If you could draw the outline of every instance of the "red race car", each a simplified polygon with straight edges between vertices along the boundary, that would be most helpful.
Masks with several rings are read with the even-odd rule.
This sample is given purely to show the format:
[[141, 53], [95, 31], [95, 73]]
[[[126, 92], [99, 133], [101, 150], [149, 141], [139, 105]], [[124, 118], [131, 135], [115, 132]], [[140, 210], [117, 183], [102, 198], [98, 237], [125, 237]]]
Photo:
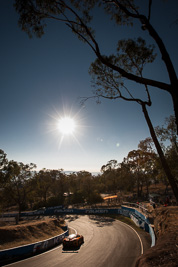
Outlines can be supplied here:
[[84, 237], [82, 235], [76, 234], [78, 235], [74, 234], [72, 234], [67, 237], [63, 239], [63, 249], [74, 248], [79, 248], [84, 242]]

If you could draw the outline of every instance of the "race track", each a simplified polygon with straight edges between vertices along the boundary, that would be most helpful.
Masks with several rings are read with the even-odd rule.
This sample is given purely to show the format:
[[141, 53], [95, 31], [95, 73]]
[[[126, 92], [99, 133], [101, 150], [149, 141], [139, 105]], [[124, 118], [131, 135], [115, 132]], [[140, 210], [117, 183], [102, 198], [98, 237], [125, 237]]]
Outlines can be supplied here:
[[73, 251], [63, 251], [62, 246], [59, 246], [51, 250], [31, 258], [8, 265], [8, 266], [19, 267], [30, 267], [34, 266], [43, 267], [56, 267], [54, 266], [73, 267], [77, 266], [84, 267], [130, 267], [134, 267], [137, 257], [141, 255], [142, 245], [138, 236], [135, 231], [125, 224], [117, 220], [91, 215], [93, 216], [79, 216], [69, 217], [67, 221], [69, 227], [76, 229], [78, 233], [84, 235], [84, 243], [79, 250]]

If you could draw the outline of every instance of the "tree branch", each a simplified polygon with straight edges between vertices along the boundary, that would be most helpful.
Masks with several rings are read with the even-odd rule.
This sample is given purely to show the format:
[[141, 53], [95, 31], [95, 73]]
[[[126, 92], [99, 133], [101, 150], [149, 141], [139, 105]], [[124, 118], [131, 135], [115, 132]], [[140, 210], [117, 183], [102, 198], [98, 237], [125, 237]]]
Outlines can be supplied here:
[[[177, 79], [177, 76], [171, 60], [169, 55], [162, 40], [158, 34], [152, 26], [149, 21], [150, 18], [149, 17], [151, 13], [151, 8], [152, 0], [149, 0], [149, 11], [148, 20], [145, 16], [138, 13], [136, 14], [130, 12], [120, 1], [116, 0], [114, 0], [115, 4], [127, 15], [133, 18], [137, 19], [141, 20], [140, 21], [143, 25], [145, 30], [147, 29], [150, 35], [155, 41], [159, 48], [160, 52], [162, 56], [162, 60], [164, 61], [169, 74], [169, 79], [170, 77], [171, 84], [175, 84]], [[172, 90], [176, 90], [176, 88], [173, 88], [165, 89], [159, 86], [154, 83], [154, 85], [152, 84], [146, 84], [151, 85], [167, 91], [171, 93]], [[144, 83], [140, 82], [141, 83], [143, 84]]]
[[148, 21], [150, 21], [151, 13], [152, 0], [149, 0], [149, 10], [148, 17]]
[[100, 53], [101, 52], [96, 52], [96, 54], [100, 61], [105, 65], [118, 72], [124, 77], [128, 79], [136, 82], [141, 84], [148, 85], [162, 89], [166, 91], [171, 92], [171, 85], [161, 82], [145, 78], [141, 77], [138, 76], [131, 73], [126, 72], [125, 70], [119, 67], [114, 65], [106, 60]]

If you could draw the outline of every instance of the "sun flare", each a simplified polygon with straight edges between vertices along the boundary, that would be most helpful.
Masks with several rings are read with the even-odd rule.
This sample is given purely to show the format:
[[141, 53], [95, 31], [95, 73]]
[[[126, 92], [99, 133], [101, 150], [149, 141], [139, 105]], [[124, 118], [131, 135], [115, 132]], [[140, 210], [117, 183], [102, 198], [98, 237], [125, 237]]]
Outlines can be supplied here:
[[68, 135], [73, 134], [73, 133], [75, 129], [75, 123], [74, 119], [73, 119], [69, 117], [63, 117], [65, 118], [61, 118], [58, 123], [58, 130], [64, 135]]

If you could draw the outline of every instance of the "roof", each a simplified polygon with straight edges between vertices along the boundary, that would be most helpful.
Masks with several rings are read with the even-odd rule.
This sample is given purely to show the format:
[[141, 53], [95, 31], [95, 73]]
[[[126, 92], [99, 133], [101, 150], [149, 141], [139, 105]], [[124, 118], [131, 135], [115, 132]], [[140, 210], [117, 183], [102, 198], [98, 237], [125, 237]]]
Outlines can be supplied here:
[[68, 239], [72, 239], [76, 237], [76, 234], [72, 234], [68, 236]]
[[102, 198], [105, 200], [112, 199], [116, 199], [117, 197], [117, 195], [113, 195], [115, 196], [110, 196]]

